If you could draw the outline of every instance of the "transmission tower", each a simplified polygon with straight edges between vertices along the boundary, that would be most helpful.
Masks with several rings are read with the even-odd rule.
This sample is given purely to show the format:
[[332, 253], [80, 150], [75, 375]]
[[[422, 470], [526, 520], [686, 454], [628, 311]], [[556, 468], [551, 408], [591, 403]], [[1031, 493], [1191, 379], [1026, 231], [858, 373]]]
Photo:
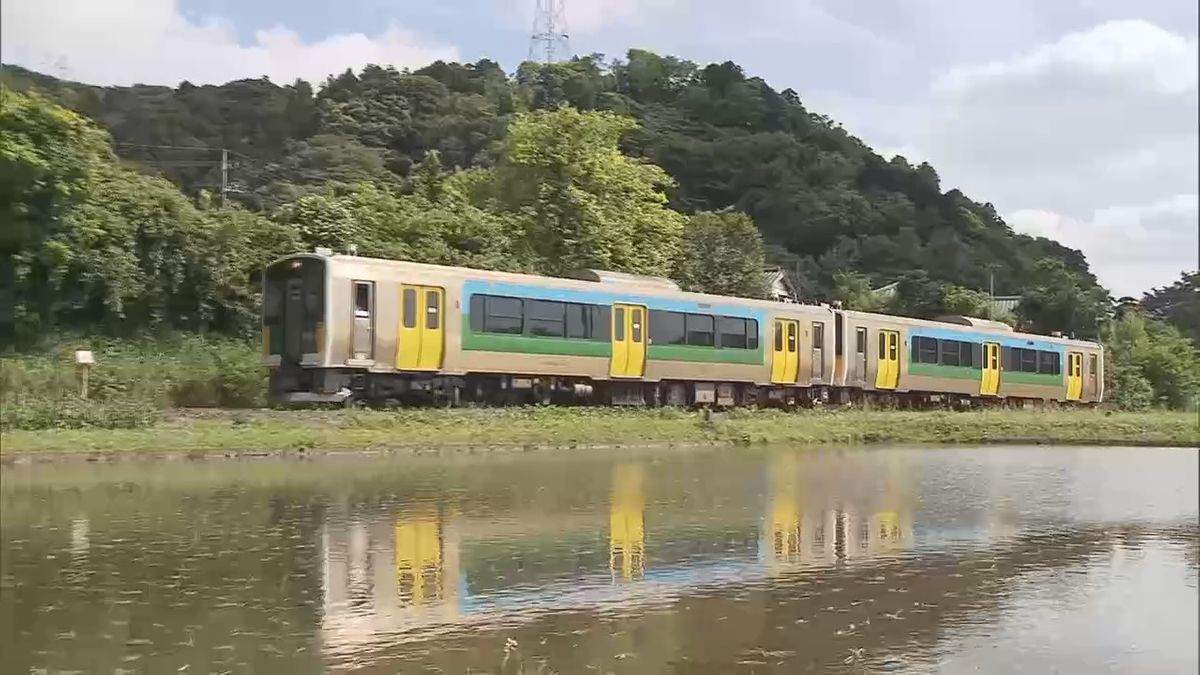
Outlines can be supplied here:
[[535, 0], [536, 5], [532, 31], [530, 39], [528, 60], [549, 63], [571, 57], [565, 10], [565, 0]]

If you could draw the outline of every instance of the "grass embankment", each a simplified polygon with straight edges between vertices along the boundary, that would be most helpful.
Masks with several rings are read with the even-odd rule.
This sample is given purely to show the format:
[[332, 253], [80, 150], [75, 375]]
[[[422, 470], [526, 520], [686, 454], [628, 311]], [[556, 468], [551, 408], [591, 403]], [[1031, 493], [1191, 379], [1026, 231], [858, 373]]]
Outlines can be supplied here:
[[805, 445], [987, 443], [1200, 446], [1200, 426], [1195, 413], [1154, 412], [1132, 413], [1089, 411], [900, 412], [736, 410], [707, 420], [699, 413], [675, 410], [636, 410], [573, 408], [511, 408], [491, 409], [368, 411], [272, 411], [268, 410], [175, 412], [149, 427], [134, 429], [73, 429], [4, 431], [0, 453], [10, 458], [21, 455], [155, 454], [160, 453], [189, 455], [226, 452], [329, 451], [383, 450], [407, 453], [539, 447], [579, 447], [678, 444], [776, 444]]

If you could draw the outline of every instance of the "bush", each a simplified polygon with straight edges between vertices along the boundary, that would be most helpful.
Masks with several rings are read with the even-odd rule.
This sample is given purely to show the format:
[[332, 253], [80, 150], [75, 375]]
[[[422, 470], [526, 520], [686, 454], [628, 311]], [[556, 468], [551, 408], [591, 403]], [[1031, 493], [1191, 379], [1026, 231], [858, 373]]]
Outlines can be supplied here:
[[[165, 338], [129, 341], [64, 338], [33, 353], [5, 355], [0, 371], [0, 402], [4, 427], [29, 429], [97, 427], [104, 428], [140, 427], [159, 419], [162, 410], [171, 407], [211, 407], [242, 408], [264, 406], [266, 399], [266, 374], [261, 365], [257, 346], [242, 340], [176, 334]], [[73, 359], [73, 350], [88, 347], [96, 353], [96, 363], [90, 375], [89, 400], [79, 398], [79, 383]]]

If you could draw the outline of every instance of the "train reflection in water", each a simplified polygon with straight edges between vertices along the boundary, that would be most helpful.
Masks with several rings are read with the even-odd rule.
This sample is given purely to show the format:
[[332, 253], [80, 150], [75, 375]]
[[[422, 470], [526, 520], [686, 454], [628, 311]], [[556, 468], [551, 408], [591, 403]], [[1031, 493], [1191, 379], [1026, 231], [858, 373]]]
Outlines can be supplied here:
[[[565, 517], [534, 512], [467, 517], [444, 505], [402, 506], [395, 515], [331, 514], [323, 528], [325, 609], [322, 620], [323, 642], [330, 652], [343, 654], [387, 636], [391, 642], [420, 639], [427, 630], [527, 620], [549, 610], [618, 608], [622, 611], [663, 603], [700, 588], [752, 581], [810, 565], [850, 564], [911, 549], [913, 538], [911, 481], [898, 467], [881, 478], [879, 490], [863, 495], [830, 494], [825, 464], [782, 453], [768, 464], [757, 517], [734, 510], [719, 529], [730, 543], [715, 548], [698, 521], [720, 517], [721, 509], [697, 515], [673, 498], [654, 502], [653, 525], [647, 529], [647, 466], [637, 462], [618, 464], [611, 471], [607, 528], [602, 514], [588, 513]], [[585, 551], [559, 550], [535, 559], [547, 541], [579, 539], [586, 548], [588, 531], [598, 536], [607, 529], [608, 566]], [[496, 583], [495, 559], [484, 560], [484, 548], [499, 541], [510, 558], [522, 559], [516, 577]], [[731, 482], [729, 494], [744, 493], [745, 485]], [[475, 578], [465, 570], [475, 564]]]

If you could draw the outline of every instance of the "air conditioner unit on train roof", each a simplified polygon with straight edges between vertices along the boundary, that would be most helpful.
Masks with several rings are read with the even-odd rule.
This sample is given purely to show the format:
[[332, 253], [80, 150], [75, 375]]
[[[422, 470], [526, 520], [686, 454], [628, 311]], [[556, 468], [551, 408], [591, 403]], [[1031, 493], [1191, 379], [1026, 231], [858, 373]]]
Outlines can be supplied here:
[[611, 271], [587, 269], [569, 273], [565, 278], [606, 284], [653, 286], [674, 291], [682, 291], [677, 283], [667, 278]]

